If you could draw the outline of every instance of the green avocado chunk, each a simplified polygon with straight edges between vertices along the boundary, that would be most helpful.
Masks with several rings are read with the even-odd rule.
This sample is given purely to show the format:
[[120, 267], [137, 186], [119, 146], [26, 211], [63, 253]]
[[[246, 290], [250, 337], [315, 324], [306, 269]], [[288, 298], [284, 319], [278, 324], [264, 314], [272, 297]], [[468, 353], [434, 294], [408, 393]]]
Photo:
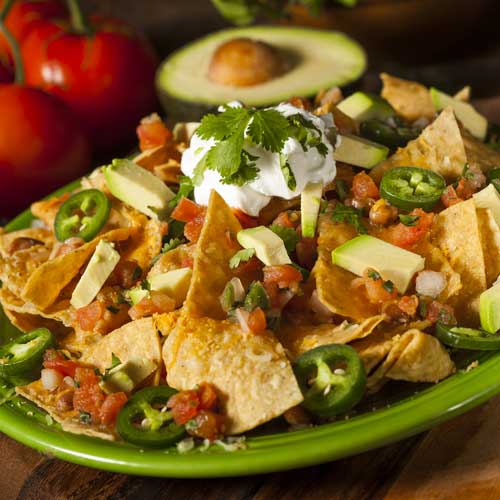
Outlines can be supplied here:
[[321, 200], [323, 192], [323, 182], [317, 182], [313, 183], [309, 182], [305, 187], [301, 195], [301, 222], [302, 236], [308, 238], [312, 238], [315, 236], [319, 211], [321, 206]]
[[368, 169], [372, 168], [388, 157], [389, 149], [385, 146], [356, 136], [346, 135], [340, 137], [340, 143], [334, 151], [334, 159], [341, 162]]
[[[207, 112], [222, 104], [232, 101], [239, 101], [248, 106], [262, 107], [274, 105], [287, 100], [294, 96], [312, 96], [322, 89], [345, 85], [359, 78], [366, 68], [366, 56], [360, 45], [349, 37], [339, 32], [293, 27], [265, 26], [255, 26], [246, 28], [236, 28], [223, 30], [194, 41], [167, 57], [158, 71], [156, 83], [160, 100], [167, 114], [172, 121], [196, 121]], [[267, 43], [280, 52], [287, 62], [288, 70], [280, 76], [263, 83], [244, 87], [239, 87], [214, 83], [208, 76], [210, 62], [215, 51], [221, 44], [237, 38], [246, 38]]]
[[395, 112], [391, 105], [384, 99], [379, 96], [358, 91], [346, 98], [337, 105], [337, 108], [345, 114], [355, 120], [360, 122], [373, 119], [384, 120], [395, 115]]
[[496, 284], [484, 292], [480, 295], [480, 317], [481, 327], [487, 332], [493, 334], [500, 330], [500, 284]]

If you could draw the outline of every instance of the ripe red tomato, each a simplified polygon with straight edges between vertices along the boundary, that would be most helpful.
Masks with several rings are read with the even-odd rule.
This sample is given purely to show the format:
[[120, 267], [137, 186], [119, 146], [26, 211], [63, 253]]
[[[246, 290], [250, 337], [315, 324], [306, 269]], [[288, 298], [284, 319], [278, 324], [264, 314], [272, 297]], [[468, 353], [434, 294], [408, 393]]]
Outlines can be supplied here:
[[33, 28], [21, 47], [26, 75], [26, 83], [43, 89], [61, 98], [69, 105], [85, 126], [96, 149], [101, 153], [112, 151], [118, 146], [125, 147], [134, 141], [135, 127], [141, 118], [155, 110], [157, 102], [154, 83], [157, 59], [151, 47], [129, 25], [117, 20], [93, 16], [90, 20], [92, 31], [91, 35], [75, 33], [69, 23], [57, 23], [53, 21], [40, 22]]
[[9, 69], [7, 67], [2, 61], [1, 56], [0, 58], [0, 83], [8, 83], [12, 81], [13, 80], [13, 76]]
[[[37, 22], [41, 20], [66, 16], [66, 10], [61, 2], [56, 0], [17, 0], [10, 9], [5, 21], [6, 27], [20, 44], [25, 39], [27, 35]], [[12, 63], [10, 47], [3, 34], [0, 31], [0, 52], [4, 52], [7, 56], [10, 63]], [[5, 0], [0, 0], [0, 7], [4, 4]]]
[[4, 216], [9, 216], [18, 212], [28, 204], [70, 181], [86, 173], [90, 166], [90, 149], [87, 137], [74, 116], [60, 100], [40, 90], [13, 84], [8, 85], [2, 84], [0, 89], [0, 213]]

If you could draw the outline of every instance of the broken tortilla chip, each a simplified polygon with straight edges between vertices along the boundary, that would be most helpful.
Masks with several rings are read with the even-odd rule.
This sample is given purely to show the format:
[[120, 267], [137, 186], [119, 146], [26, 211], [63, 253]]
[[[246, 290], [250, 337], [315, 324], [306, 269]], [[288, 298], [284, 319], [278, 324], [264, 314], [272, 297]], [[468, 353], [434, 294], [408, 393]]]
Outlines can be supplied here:
[[174, 330], [181, 315], [181, 309], [178, 309], [171, 312], [152, 316], [156, 328], [163, 337], [167, 336]]
[[368, 300], [359, 288], [354, 294], [351, 288], [351, 283], [357, 276], [333, 264], [331, 254], [334, 249], [357, 235], [355, 229], [347, 224], [333, 222], [329, 216], [325, 215], [320, 218], [318, 233], [318, 259], [312, 271], [311, 276], [315, 280], [319, 301], [333, 313], [352, 319], [357, 322], [377, 315], [378, 311]]
[[479, 222], [479, 231], [481, 236], [485, 265], [487, 288], [489, 288], [496, 280], [500, 274], [500, 229], [490, 209], [476, 208], [477, 217]]
[[461, 275], [462, 288], [449, 301], [455, 309], [455, 314], [460, 324], [466, 326], [477, 326], [479, 319], [479, 296], [487, 287], [487, 281], [480, 226], [474, 201], [470, 199], [456, 204], [439, 213], [435, 219], [432, 230], [431, 237], [432, 242], [438, 246], [449, 261], [452, 268]]
[[[22, 291], [21, 296], [24, 300], [30, 302], [40, 309], [46, 309], [54, 303], [63, 289], [76, 277], [82, 267], [89, 259], [93, 253], [99, 241], [104, 240], [112, 242], [121, 241], [128, 239], [132, 231], [127, 228], [121, 228], [102, 234], [91, 241], [76, 249], [69, 253], [57, 257], [39, 266], [30, 275]], [[50, 282], [50, 286], [46, 285]]]
[[419, 83], [394, 77], [386, 73], [382, 73], [380, 77], [382, 81], [383, 85], [381, 96], [389, 102], [399, 115], [408, 121], [412, 122], [420, 118], [425, 118], [431, 120], [434, 118], [436, 112], [428, 89], [423, 85]]
[[98, 428], [91, 424], [84, 424], [79, 421], [79, 414], [78, 410], [62, 411], [57, 407], [57, 403], [62, 393], [57, 391], [53, 392], [46, 390], [39, 379], [26, 386], [20, 387], [16, 387], [16, 393], [33, 402], [48, 413], [54, 420], [60, 424], [63, 430], [74, 434], [83, 435], [109, 440], [115, 440], [116, 438], [113, 433]]
[[205, 222], [195, 249], [193, 272], [190, 286], [184, 306], [188, 314], [197, 317], [205, 316], [217, 319], [223, 319], [228, 315], [222, 309], [219, 299], [227, 283], [233, 276], [233, 272], [229, 266], [230, 258], [240, 249], [235, 236], [242, 228], [238, 220], [233, 213], [231, 209], [216, 191], [212, 191], [209, 202]]
[[35, 245], [40, 244], [44, 246], [50, 250], [55, 242], [55, 238], [53, 232], [42, 228], [28, 228], [12, 232], [0, 234], [0, 255], [5, 258], [9, 258], [12, 254], [16, 252], [16, 246], [24, 240], [33, 240]]
[[104, 337], [86, 350], [80, 359], [81, 362], [97, 367], [103, 374], [112, 364], [113, 353], [123, 363], [129, 363], [130, 367], [127, 368], [127, 373], [133, 381], [136, 386], [157, 370], [161, 364], [161, 348], [159, 335], [152, 317], [147, 317], [128, 323]]
[[259, 335], [243, 332], [238, 324], [227, 321], [219, 321], [207, 318], [191, 318], [186, 316], [181, 318], [175, 329], [166, 339], [163, 350], [163, 356], [167, 371], [167, 381], [169, 385], [179, 390], [193, 389], [196, 385], [205, 382], [213, 384], [218, 393], [224, 414], [228, 416], [227, 429], [228, 434], [240, 434], [283, 414], [288, 409], [301, 403], [303, 398], [290, 364], [281, 345], [270, 331]]
[[277, 336], [286, 350], [292, 362], [303, 353], [319, 346], [330, 344], [347, 344], [356, 340], [369, 336], [379, 324], [386, 319], [385, 315], [379, 315], [367, 319], [360, 324], [353, 324], [346, 321], [339, 325], [327, 324], [314, 325], [310, 324], [300, 325], [286, 324], [277, 332]]

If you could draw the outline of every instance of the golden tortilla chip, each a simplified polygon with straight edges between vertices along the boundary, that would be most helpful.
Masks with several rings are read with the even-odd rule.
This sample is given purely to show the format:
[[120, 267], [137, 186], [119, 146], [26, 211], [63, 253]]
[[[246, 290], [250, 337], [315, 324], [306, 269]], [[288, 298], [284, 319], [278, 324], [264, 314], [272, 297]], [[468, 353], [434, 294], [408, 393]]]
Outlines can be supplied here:
[[147, 317], [128, 323], [104, 337], [85, 351], [80, 359], [81, 362], [97, 367], [103, 374], [112, 364], [112, 355], [117, 356], [122, 363], [131, 363], [131, 369], [127, 368], [127, 372], [136, 386], [157, 370], [161, 364], [161, 348], [159, 336], [152, 317]]
[[388, 354], [392, 348], [394, 341], [384, 331], [378, 331], [358, 341], [353, 342], [352, 347], [355, 348], [363, 362], [367, 374], [371, 373], [374, 368], [382, 362], [382, 361]]
[[478, 166], [485, 173], [500, 164], [500, 153], [493, 150], [480, 141], [473, 137], [461, 127], [451, 108], [445, 108], [436, 120], [424, 129], [419, 137], [407, 144], [405, 148], [400, 148], [390, 157], [371, 170], [370, 174], [376, 181], [380, 181], [384, 173], [393, 168], [401, 166], [416, 166], [430, 169], [441, 174], [449, 181], [457, 179], [461, 175], [466, 164]]
[[39, 219], [43, 221], [47, 228], [53, 228], [56, 215], [60, 207], [75, 191], [70, 193], [64, 193], [63, 195], [45, 200], [41, 200], [32, 204], [31, 207], [31, 211], [34, 217]]
[[431, 99], [429, 91], [425, 86], [419, 83], [394, 77], [386, 73], [382, 73], [380, 76], [383, 83], [383, 87], [380, 95], [389, 102], [399, 115], [410, 122], [412, 122], [420, 118], [433, 119], [436, 111]]
[[485, 265], [487, 288], [489, 288], [496, 280], [500, 274], [500, 229], [490, 209], [476, 208], [477, 217], [479, 222], [479, 229], [481, 236]]
[[18, 240], [34, 240], [40, 243], [47, 248], [51, 249], [55, 242], [55, 238], [53, 232], [42, 228], [28, 228], [17, 231], [0, 234], [0, 255], [5, 258], [9, 258], [14, 253], [13, 250]]
[[474, 202], [472, 199], [451, 206], [436, 216], [431, 235], [432, 242], [440, 248], [448, 260], [453, 269], [461, 275], [462, 288], [450, 300], [450, 304], [454, 306], [457, 319], [461, 325], [477, 327], [479, 319], [479, 296], [487, 287], [487, 281], [480, 226]]
[[156, 166], [161, 165], [167, 163], [170, 158], [172, 158], [172, 146], [167, 144], [156, 147], [148, 149], [142, 152], [134, 158], [134, 162], [138, 165], [152, 172]]
[[436, 383], [455, 372], [455, 366], [450, 357], [448, 352], [435, 337], [424, 333], [416, 329], [408, 330], [396, 343], [405, 345], [401, 353], [398, 347], [394, 347], [397, 351], [399, 355], [395, 361], [385, 373], [385, 377], [390, 379], [407, 381], [412, 382], [427, 382]]
[[111, 432], [100, 429], [91, 424], [84, 424], [79, 421], [79, 412], [75, 410], [67, 411], [62, 411], [57, 408], [57, 402], [63, 393], [57, 391], [51, 392], [45, 389], [40, 380], [38, 380], [24, 387], [16, 387], [16, 393], [33, 402], [48, 413], [56, 422], [60, 423], [63, 430], [74, 434], [83, 435], [109, 440], [114, 440], [117, 438]]
[[236, 235], [242, 228], [238, 220], [233, 213], [231, 209], [216, 191], [212, 191], [205, 220], [196, 248], [191, 283], [184, 306], [189, 314], [196, 317], [206, 316], [216, 319], [224, 319], [226, 315], [221, 306], [219, 299], [227, 283], [233, 276], [233, 272], [229, 267], [229, 260], [240, 248], [236, 241]]
[[4, 312], [10, 323], [23, 332], [29, 332], [35, 329], [43, 327], [49, 329], [55, 336], [63, 336], [70, 331], [59, 322], [33, 314], [19, 312], [2, 306]]
[[193, 263], [196, 249], [196, 245], [190, 244], [184, 244], [163, 254], [160, 257], [150, 270], [148, 274], [148, 278], [153, 276], [184, 267], [187, 261], [192, 261]]
[[[27, 282], [22, 291], [21, 296], [24, 300], [30, 302], [40, 309], [46, 309], [54, 303], [63, 289], [67, 285], [76, 277], [80, 270], [92, 255], [97, 245], [100, 240], [106, 240], [111, 242], [122, 241], [128, 239], [131, 233], [130, 229], [123, 228], [113, 230], [100, 235], [93, 240], [67, 254], [59, 256], [51, 260], [46, 262], [31, 273]], [[50, 283], [50, 287], [46, 285]]]
[[379, 324], [386, 319], [385, 315], [379, 315], [367, 319], [360, 324], [351, 324], [346, 321], [339, 325], [327, 324], [314, 325], [310, 324], [298, 325], [287, 323], [277, 332], [277, 336], [285, 348], [290, 359], [293, 361], [302, 354], [316, 347], [329, 344], [347, 344], [356, 340], [369, 336]]
[[182, 174], [179, 162], [172, 159], [167, 162], [163, 164], [155, 166], [153, 170], [154, 174], [158, 177], [163, 181], [169, 184], [179, 184], [179, 176]]
[[228, 417], [228, 434], [238, 434], [254, 428], [282, 414], [288, 409], [301, 403], [303, 398], [290, 364], [281, 345], [270, 331], [260, 335], [243, 332], [238, 324], [227, 321], [217, 321], [213, 319], [182, 317], [175, 329], [166, 339], [163, 350], [163, 356], [167, 371], [167, 381], [169, 385], [179, 390], [191, 389], [202, 382], [212, 383], [217, 389], [224, 414]]
[[156, 328], [162, 336], [166, 337], [174, 330], [181, 315], [181, 309], [178, 309], [171, 312], [152, 316]]
[[318, 258], [311, 275], [315, 281], [319, 300], [333, 313], [352, 319], [357, 322], [378, 315], [376, 307], [370, 303], [362, 290], [358, 289], [354, 294], [351, 285], [355, 275], [333, 264], [331, 254], [334, 249], [357, 235], [353, 227], [347, 224], [334, 223], [329, 216], [322, 216], [319, 223], [318, 238]]
[[264, 225], [268, 225], [272, 223], [275, 218], [282, 212], [291, 209], [300, 207], [300, 197], [293, 198], [289, 200], [283, 199], [284, 198], [273, 197], [269, 203], [263, 208], [259, 214], [259, 219], [260, 223]]

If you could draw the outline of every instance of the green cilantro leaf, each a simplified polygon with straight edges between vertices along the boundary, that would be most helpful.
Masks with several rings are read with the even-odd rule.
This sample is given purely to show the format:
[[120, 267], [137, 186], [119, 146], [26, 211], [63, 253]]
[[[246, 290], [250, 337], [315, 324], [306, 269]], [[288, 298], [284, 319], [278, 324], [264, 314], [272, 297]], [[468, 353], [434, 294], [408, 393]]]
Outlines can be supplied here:
[[296, 179], [289, 163], [288, 164], [288, 159], [286, 155], [280, 154], [280, 166], [286, 183], [288, 188], [293, 191], [295, 190], [297, 186]]
[[194, 190], [194, 186], [193, 182], [189, 177], [185, 176], [181, 176], [179, 179], [179, 188], [175, 196], [169, 203], [169, 208], [174, 208], [179, 202], [183, 197], [189, 198]]
[[412, 227], [417, 225], [420, 218], [420, 216], [416, 215], [404, 215], [400, 214], [399, 216], [400, 222], [406, 226]]
[[241, 152], [241, 162], [239, 170], [235, 173], [229, 176], [222, 179], [221, 182], [225, 184], [231, 184], [239, 186], [242, 186], [256, 178], [258, 174], [258, 170], [255, 164], [255, 162], [258, 158], [249, 154], [247, 151], [243, 150]]
[[163, 246], [161, 252], [163, 254], [168, 252], [176, 248], [182, 244], [183, 242], [184, 241], [178, 238], [173, 238], [166, 242]]
[[256, 253], [254, 248], [247, 248], [249, 249], [244, 249], [239, 251], [230, 259], [229, 264], [229, 268], [233, 269], [237, 268], [241, 263], [249, 261], [255, 254]]
[[218, 141], [224, 140], [230, 137], [243, 127], [243, 131], [250, 118], [250, 111], [244, 108], [227, 107], [223, 112], [216, 115], [212, 114], [208, 114], [203, 117], [200, 127], [197, 129], [196, 134], [203, 139], [210, 139], [212, 138]]
[[297, 140], [301, 145], [303, 150], [307, 151], [311, 148], [316, 148], [319, 153], [324, 157], [328, 154], [328, 149], [322, 140], [322, 136], [321, 132], [313, 123], [313, 122], [307, 119], [302, 114], [295, 114], [288, 117], [289, 127], [289, 135]]
[[359, 210], [353, 207], [346, 206], [342, 204], [337, 204], [334, 208], [332, 215], [332, 220], [336, 222], [343, 223], [347, 223], [353, 226], [359, 234], [367, 234], [368, 231], [362, 220], [362, 212]]
[[255, 144], [259, 144], [265, 149], [272, 152], [280, 152], [289, 136], [288, 131], [288, 121], [283, 115], [276, 110], [269, 109], [267, 110], [260, 110], [255, 112], [248, 128], [248, 134]]
[[388, 293], [392, 293], [394, 290], [394, 285], [392, 281], [388, 280], [389, 281], [385, 281], [382, 286]]
[[241, 161], [241, 155], [244, 142], [244, 138], [242, 133], [235, 133], [233, 136], [214, 145], [207, 154], [206, 161], [207, 168], [218, 171], [223, 179], [231, 176], [238, 172]]
[[281, 226], [282, 225], [273, 224], [269, 228], [278, 236], [283, 240], [286, 250], [290, 253], [294, 251], [296, 246], [300, 239], [296, 231], [292, 228]]
[[92, 418], [90, 413], [81, 411], [79, 413], [79, 421], [84, 424], [89, 424], [92, 422]]
[[109, 369], [110, 370], [111, 370], [115, 368], [119, 365], [123, 363], [121, 361], [113, 352], [112, 354], [111, 365]]
[[115, 306], [111, 305], [110, 305], [105, 308], [113, 314], [116, 314], [121, 310]]
[[381, 279], [381, 277], [379, 273], [375, 270], [374, 269], [370, 269], [368, 272], [368, 277], [373, 280], [376, 281]]

